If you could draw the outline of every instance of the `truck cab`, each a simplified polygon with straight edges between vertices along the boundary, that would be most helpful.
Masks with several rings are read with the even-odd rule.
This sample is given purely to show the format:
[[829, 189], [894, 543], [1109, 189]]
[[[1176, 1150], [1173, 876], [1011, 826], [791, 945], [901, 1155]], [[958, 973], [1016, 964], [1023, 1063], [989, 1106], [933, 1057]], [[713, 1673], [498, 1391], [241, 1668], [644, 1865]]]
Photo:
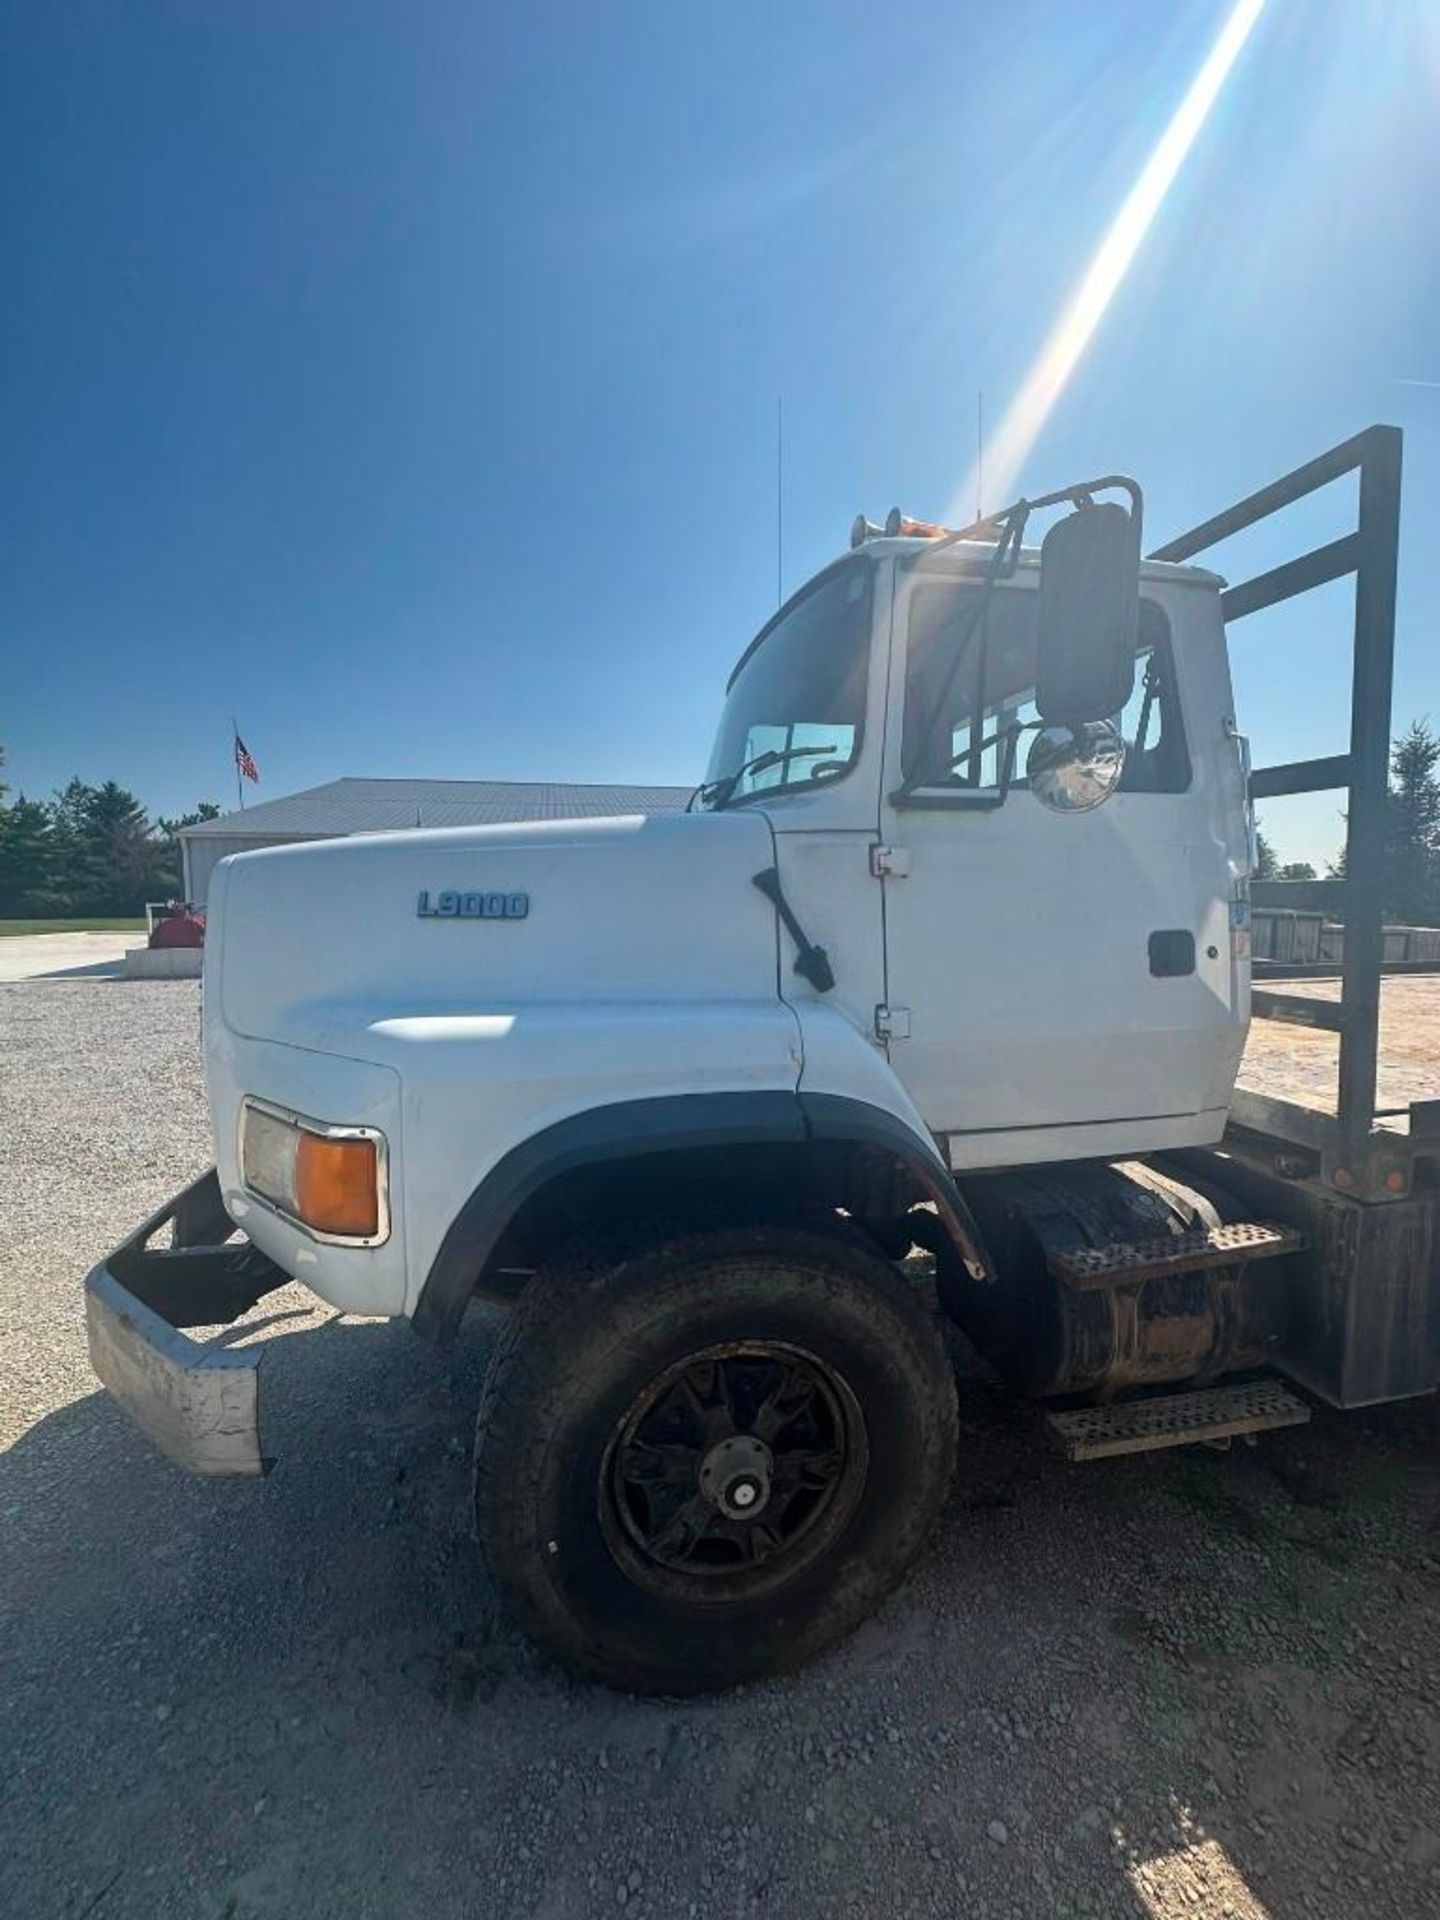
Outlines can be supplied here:
[[[1400, 437], [1375, 427], [1141, 562], [1139, 488], [1118, 475], [1066, 488], [955, 532], [892, 515], [804, 585], [745, 648], [729, 680], [709, 767], [683, 814], [379, 835], [232, 856], [213, 877], [204, 980], [204, 1045], [216, 1164], [88, 1276], [91, 1358], [103, 1382], [176, 1462], [206, 1474], [262, 1474], [258, 1348], [197, 1343], [184, 1330], [228, 1322], [292, 1277], [344, 1312], [404, 1317], [435, 1342], [454, 1339], [472, 1302], [503, 1311], [477, 1417], [475, 1520], [495, 1584], [533, 1639], [569, 1667], [631, 1689], [687, 1693], [773, 1672], [817, 1653], [867, 1615], [919, 1551], [956, 1468], [957, 1396], [941, 1323], [953, 1320], [1000, 1373], [1040, 1401], [1071, 1458], [1254, 1430], [1307, 1417], [1271, 1368], [1340, 1405], [1431, 1389], [1440, 1378], [1434, 1125], [1426, 1106], [1401, 1144], [1373, 1110], [1382, 938], [1378, 872], [1387, 760]], [[1357, 575], [1356, 702], [1349, 755], [1251, 773], [1227, 668], [1227, 622], [1348, 571]], [[1349, 788], [1347, 956], [1339, 1004], [1250, 991], [1253, 794]], [[1358, 533], [1235, 589], [1189, 560], [1217, 540], [1353, 469], [1361, 474]], [[1334, 1118], [1235, 1091], [1251, 1011], [1339, 1033], [1340, 1107]], [[1024, 536], [1043, 510], [1060, 512], [1037, 547]]]
[[[882, 1053], [895, 1083], [957, 1171], [1210, 1143], [1222, 1134], [1249, 1015], [1245, 907], [1249, 867], [1247, 799], [1237, 747], [1217, 575], [1153, 562], [1141, 570], [1133, 691], [1116, 723], [1123, 754], [1115, 790], [1053, 800], [1053, 781], [1037, 792], [1026, 772], [1025, 749], [1035, 737], [1039, 554], [1024, 551], [1011, 577], [986, 589], [987, 548], [884, 536], [864, 543], [805, 585], [750, 645], [731, 679], [702, 800], [763, 814], [773, 834], [779, 883], [805, 931], [829, 955], [835, 984], [826, 991], [782, 963], [781, 990], [795, 1012], [817, 1086], [852, 1042], [839, 1023]], [[730, 769], [752, 767], [730, 787]]]

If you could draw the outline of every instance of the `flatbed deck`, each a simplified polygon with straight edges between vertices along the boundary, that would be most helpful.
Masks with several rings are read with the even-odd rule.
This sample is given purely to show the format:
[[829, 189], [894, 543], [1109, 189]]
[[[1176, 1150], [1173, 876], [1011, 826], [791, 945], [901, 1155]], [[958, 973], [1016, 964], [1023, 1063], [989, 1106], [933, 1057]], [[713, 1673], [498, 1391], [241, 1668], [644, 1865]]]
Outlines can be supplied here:
[[[1406, 1108], [1413, 1101], [1440, 1098], [1440, 974], [1387, 977], [1382, 983], [1377, 1104], [1380, 1109]], [[1314, 1110], [1334, 1112], [1340, 1039], [1335, 1034], [1258, 1018], [1252, 1025], [1237, 1084], [1247, 1090], [1289, 1100]], [[1284, 992], [1334, 1002], [1340, 998], [1339, 978], [1265, 982]], [[1409, 1129], [1404, 1115], [1378, 1118], [1378, 1126], [1403, 1132]]]

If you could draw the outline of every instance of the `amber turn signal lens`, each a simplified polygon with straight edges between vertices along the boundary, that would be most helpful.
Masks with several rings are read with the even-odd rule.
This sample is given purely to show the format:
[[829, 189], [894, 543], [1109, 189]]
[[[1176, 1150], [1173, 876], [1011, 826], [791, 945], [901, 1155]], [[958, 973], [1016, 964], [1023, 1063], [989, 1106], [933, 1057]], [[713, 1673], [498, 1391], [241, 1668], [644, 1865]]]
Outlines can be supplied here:
[[377, 1234], [379, 1213], [377, 1152], [373, 1139], [328, 1138], [302, 1130], [298, 1138], [294, 1171], [295, 1214], [317, 1231], [361, 1238]]

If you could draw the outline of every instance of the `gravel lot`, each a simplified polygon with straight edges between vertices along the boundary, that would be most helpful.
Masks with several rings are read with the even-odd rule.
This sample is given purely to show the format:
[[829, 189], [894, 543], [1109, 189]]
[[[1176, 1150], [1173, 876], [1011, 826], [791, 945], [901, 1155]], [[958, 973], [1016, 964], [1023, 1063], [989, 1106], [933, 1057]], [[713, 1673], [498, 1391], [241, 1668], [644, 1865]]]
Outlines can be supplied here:
[[468, 1431], [491, 1328], [475, 1317], [455, 1353], [440, 1358], [404, 1328], [339, 1319], [294, 1288], [260, 1303], [246, 1334], [267, 1341], [269, 1436], [281, 1464], [265, 1484], [200, 1485], [155, 1458], [98, 1393], [86, 1365], [78, 1283], [88, 1264], [208, 1161], [194, 985], [77, 980], [0, 985], [0, 1913], [20, 1917], [223, 1916], [225, 1920], [593, 1915], [816, 1916], [1415, 1916], [1440, 1911], [1440, 1686], [1434, 1652], [1440, 1581], [1440, 1421], [1431, 1403], [1316, 1422], [1226, 1455], [1198, 1451], [1074, 1468], [1047, 1455], [1030, 1412], [974, 1380], [963, 1386], [962, 1469], [939, 1537], [899, 1596], [841, 1651], [799, 1677], [702, 1704], [637, 1703], [557, 1676], [498, 1617], [467, 1528]]

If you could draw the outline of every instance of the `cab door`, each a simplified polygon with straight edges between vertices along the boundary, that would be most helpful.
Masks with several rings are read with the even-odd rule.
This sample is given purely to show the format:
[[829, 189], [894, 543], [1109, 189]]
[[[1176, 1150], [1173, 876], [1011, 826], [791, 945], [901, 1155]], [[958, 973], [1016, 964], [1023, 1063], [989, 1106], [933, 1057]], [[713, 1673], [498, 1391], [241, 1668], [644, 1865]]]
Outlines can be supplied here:
[[818, 575], [790, 599], [750, 645], [731, 679], [711, 766], [711, 779], [744, 768], [723, 795], [725, 805], [763, 810], [773, 833], [774, 868], [783, 899], [806, 940], [825, 951], [834, 981], [820, 986], [795, 968], [796, 943], [788, 927], [777, 925], [778, 989], [798, 1018], [797, 1051], [813, 1079], [833, 1049], [850, 1061], [856, 1033], [874, 1040], [876, 1008], [884, 994], [883, 898], [870, 861], [878, 836], [879, 795], [885, 750], [893, 566], [871, 548], [850, 554]]
[[1244, 1036], [1228, 922], [1234, 877], [1216, 779], [1229, 690], [1218, 611], [1183, 675], [1171, 615], [1148, 580], [1143, 590], [1135, 691], [1122, 720], [1128, 751], [1120, 788], [1091, 812], [1059, 814], [1027, 788], [1024, 759], [1033, 731], [1018, 734], [1013, 779], [1006, 791], [1003, 730], [1033, 723], [1037, 572], [1028, 565], [993, 590], [966, 656], [957, 663], [981, 588], [972, 574], [923, 561], [897, 570], [892, 623], [892, 702], [881, 803], [881, 841], [893, 851], [884, 889], [887, 1021], [891, 1062], [932, 1131], [947, 1137], [952, 1166], [977, 1167], [1132, 1151], [1218, 1137]]

